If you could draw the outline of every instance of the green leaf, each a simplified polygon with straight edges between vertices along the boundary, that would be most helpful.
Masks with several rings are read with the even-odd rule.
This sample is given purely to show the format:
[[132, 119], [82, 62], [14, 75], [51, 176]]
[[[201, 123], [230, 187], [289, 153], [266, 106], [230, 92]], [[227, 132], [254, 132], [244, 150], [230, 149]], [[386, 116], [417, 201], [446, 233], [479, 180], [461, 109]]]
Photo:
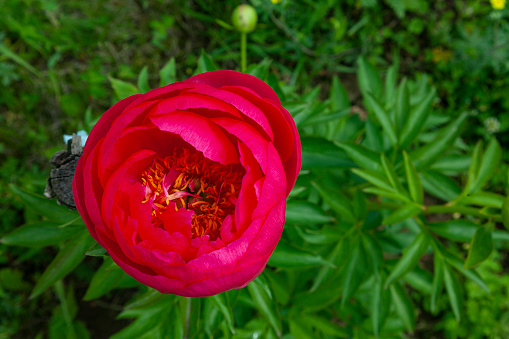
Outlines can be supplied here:
[[282, 332], [282, 327], [281, 320], [279, 316], [274, 308], [275, 304], [265, 290], [268, 288], [263, 287], [263, 283], [259, 278], [254, 279], [247, 287], [253, 301], [256, 307], [260, 312], [267, 320], [276, 332], [277, 336], [281, 338]]
[[450, 201], [457, 197], [461, 192], [461, 190], [457, 183], [449, 177], [438, 172], [430, 170], [421, 174], [421, 178], [424, 190], [432, 195], [445, 201]]
[[[303, 108], [293, 115], [293, 119], [297, 127], [302, 127], [307, 126], [309, 120], [311, 120], [321, 116], [325, 115], [327, 105], [324, 102], [316, 101], [313, 99], [309, 102], [307, 101], [300, 107]], [[311, 93], [315, 93], [314, 89]], [[319, 87], [314, 88], [319, 90]]]
[[37, 195], [30, 192], [25, 191], [12, 184], [9, 186], [12, 192], [18, 196], [26, 206], [33, 210], [39, 214], [49, 219], [59, 223], [64, 224], [80, 219], [78, 212], [73, 212], [69, 210], [63, 206], [57, 205], [54, 200], [50, 200], [43, 196]]
[[416, 106], [410, 113], [401, 131], [400, 138], [400, 144], [401, 148], [407, 148], [416, 138], [418, 136], [430, 114], [431, 108], [435, 98], [436, 92], [434, 87], [433, 90], [427, 95], [425, 99]]
[[369, 93], [373, 95], [375, 98], [380, 99], [382, 94], [382, 83], [381, 78], [379, 74], [375, 68], [362, 56], [358, 60], [358, 80], [359, 86], [364, 97]]
[[263, 275], [267, 278], [270, 283], [275, 298], [279, 304], [284, 305], [288, 304], [292, 292], [292, 288], [291, 284], [288, 280], [288, 274], [285, 272], [276, 272], [272, 270], [268, 269], [263, 271]]
[[406, 151], [403, 151], [405, 169], [408, 186], [412, 200], [422, 206], [424, 196], [422, 183], [420, 178], [411, 160]]
[[379, 187], [385, 190], [390, 191], [397, 193], [393, 188], [386, 177], [373, 171], [361, 169], [354, 168], [353, 167], [352, 172], [357, 175], [374, 185]]
[[348, 336], [347, 330], [339, 326], [329, 319], [326, 319], [320, 316], [310, 314], [306, 314], [306, 315], [300, 318], [300, 319], [324, 334], [331, 336], [335, 338], [347, 338]]
[[381, 152], [385, 149], [385, 145], [381, 130], [370, 120], [372, 119], [366, 119], [365, 126], [365, 137], [362, 145], [372, 150], [377, 152]]
[[314, 137], [303, 137], [301, 141], [302, 145], [302, 169], [314, 169], [337, 168], [351, 168], [354, 164], [345, 152], [345, 151], [326, 139]]
[[142, 93], [148, 92], [150, 89], [150, 87], [148, 81], [148, 66], [144, 66], [139, 74], [137, 84], [140, 91]]
[[396, 191], [405, 196], [409, 195], [408, 194], [403, 187], [395, 170], [392, 164], [384, 153], [382, 153], [381, 156], [381, 161], [383, 169], [387, 178], [388, 178], [391, 185]]
[[472, 157], [468, 171], [468, 176], [467, 183], [465, 187], [465, 192], [469, 193], [469, 192], [473, 191], [473, 187], [475, 186], [480, 165], [482, 161], [483, 149], [483, 143], [480, 139], [476, 144], [472, 153]]
[[34, 67], [17, 54], [13, 51], [7, 46], [3, 43], [0, 43], [0, 54], [12, 60], [20, 65], [25, 68], [32, 73], [37, 77], [41, 77], [41, 73]]
[[301, 224], [305, 225], [322, 224], [331, 222], [334, 219], [329, 215], [320, 207], [315, 204], [305, 201], [290, 200], [287, 204], [286, 215], [286, 224]]
[[485, 261], [491, 254], [493, 250], [493, 226], [489, 224], [485, 226], [478, 228], [471, 242], [467, 258], [464, 267], [467, 269], [474, 267]]
[[214, 304], [219, 310], [223, 315], [227, 323], [229, 329], [232, 334], [235, 334], [234, 321], [233, 312], [232, 314], [232, 309], [228, 303], [227, 296], [225, 293], [221, 293], [216, 295], [210, 297], [210, 298]]
[[432, 293], [432, 277], [429, 271], [422, 269], [418, 266], [416, 266], [415, 269], [409, 272], [404, 276], [403, 280], [416, 290], [421, 292], [427, 295]]
[[396, 200], [404, 202], [408, 202], [408, 198], [396, 192], [378, 188], [376, 187], [369, 187], [364, 189], [363, 188], [363, 192], [372, 194], [377, 195], [382, 197], [386, 197], [393, 200]]
[[197, 63], [197, 70], [195, 71], [195, 75], [198, 74], [211, 71], [217, 70], [218, 68], [208, 54], [203, 50], [202, 51]]
[[446, 289], [453, 312], [458, 322], [461, 320], [461, 316], [462, 302], [463, 302], [458, 281], [456, 277], [450, 268], [446, 263], [443, 267], [444, 271], [444, 280]]
[[172, 306], [170, 303], [166, 309], [159, 308], [151, 310], [147, 310], [144, 315], [137, 316], [137, 319], [109, 338], [114, 339], [132, 339], [139, 338], [151, 331], [160, 327], [163, 321], [171, 321], [177, 324], [180, 319], [175, 317], [171, 317], [169, 316], [172, 311]]
[[396, 210], [383, 219], [382, 224], [386, 225], [390, 225], [398, 223], [415, 216], [419, 214], [422, 210], [421, 206], [416, 205], [413, 203], [409, 203]]
[[378, 172], [382, 174], [382, 167], [380, 161], [380, 153], [371, 150], [361, 145], [350, 143], [337, 143], [335, 144], [345, 150], [350, 158], [357, 164], [364, 169]]
[[300, 339], [314, 339], [315, 335], [312, 330], [311, 326], [309, 326], [305, 321], [301, 321], [303, 320], [299, 318], [297, 319], [289, 319], [289, 324], [290, 334], [291, 334], [293, 338]]
[[128, 82], [127, 82], [108, 76], [108, 78], [111, 84], [118, 99], [121, 100], [128, 97], [132, 95], [139, 94], [140, 90], [134, 85]]
[[396, 124], [399, 136], [401, 141], [401, 134], [403, 127], [404, 127], [410, 113], [409, 91], [406, 78], [404, 78], [400, 84], [397, 91], [396, 112]]
[[436, 306], [438, 298], [442, 292], [444, 276], [444, 264], [445, 266], [444, 260], [440, 253], [434, 253], [434, 272], [432, 290], [430, 306], [430, 310], [434, 315], [437, 310]]
[[499, 209], [503, 207], [504, 200], [503, 196], [495, 193], [489, 192], [478, 191], [478, 192], [472, 194], [462, 199], [461, 202], [464, 204], [491, 207]]
[[88, 301], [99, 298], [108, 292], [116, 288], [125, 275], [125, 272], [119, 269], [111, 266], [116, 265], [110, 257], [105, 257], [105, 260], [95, 273], [85, 294], [82, 300]]
[[43, 247], [57, 244], [69, 238], [83, 230], [83, 226], [71, 225], [64, 227], [58, 227], [62, 224], [52, 221], [41, 221], [37, 223], [24, 225], [14, 230], [0, 239], [1, 244], [31, 247]]
[[[347, 116], [349, 116], [350, 112], [350, 108], [346, 108], [344, 109], [343, 109], [326, 114], [321, 114], [311, 117], [305, 122], [305, 126], [312, 126], [320, 124], [329, 123], [336, 124], [335, 120], [338, 120]], [[338, 126], [333, 126], [336, 127]]]
[[361, 190], [356, 190], [354, 195], [353, 204], [354, 215], [356, 216], [357, 220], [362, 220], [366, 219], [367, 214], [366, 199], [364, 195]]
[[379, 244], [376, 239], [368, 233], [363, 232], [361, 235], [362, 242], [368, 258], [371, 265], [371, 270], [374, 274], [376, 281], [380, 280], [380, 272], [383, 266], [384, 262], [383, 252]]
[[311, 182], [312, 186], [317, 189], [320, 195], [327, 204], [338, 214], [347, 222], [355, 222], [356, 218], [353, 214], [353, 210], [352, 206], [349, 200], [342, 193], [337, 190], [326, 187], [323, 183], [319, 182]]
[[330, 99], [330, 103], [331, 111], [337, 111], [345, 109], [349, 110], [351, 105], [347, 93], [345, 89], [340, 82], [337, 76], [333, 76], [331, 88], [329, 97]]
[[404, 289], [398, 284], [391, 284], [390, 288], [393, 304], [395, 306], [396, 312], [405, 325], [405, 326], [410, 333], [412, 333], [415, 326], [415, 313], [414, 308], [412, 302], [410, 298]]
[[468, 220], [460, 219], [453, 219], [445, 222], [431, 223], [430, 222], [427, 226], [429, 230], [438, 235], [445, 238], [453, 241], [462, 242], [466, 242], [471, 241], [478, 228], [478, 225]]
[[506, 197], [503, 203], [503, 204], [501, 212], [503, 224], [506, 229], [509, 230], [509, 196], [507, 197]]
[[365, 269], [364, 264], [365, 255], [363, 252], [362, 245], [360, 237], [355, 237], [350, 249], [350, 254], [346, 263], [343, 282], [342, 286], [343, 288], [342, 292], [341, 307], [343, 308], [349, 299], [359, 287], [361, 285]]
[[251, 65], [248, 69], [247, 73], [256, 77], [259, 79], [264, 80], [267, 78], [271, 63], [272, 63], [271, 59], [267, 58], [265, 58], [260, 62], [256, 64]]
[[25, 291], [30, 290], [31, 286], [30, 284], [23, 280], [23, 273], [19, 270], [11, 268], [2, 268], [0, 271], [0, 292], [3, 292], [3, 289], [10, 291]]
[[502, 155], [502, 150], [496, 138], [492, 138], [486, 149], [484, 153], [483, 158], [479, 166], [479, 169], [475, 179], [475, 183], [472, 187], [467, 193], [472, 193], [477, 191], [483, 187], [486, 182], [491, 176], [497, 167], [501, 159]]
[[[203, 301], [204, 306], [202, 312], [207, 315], [203, 318], [204, 324], [204, 329], [206, 334], [208, 338], [213, 338], [214, 334], [217, 329], [221, 324], [226, 323], [221, 313], [217, 307], [213, 303], [211, 298], [205, 298]], [[229, 335], [230, 331], [227, 327], [226, 330]], [[171, 331], [166, 331], [167, 334]]]
[[273, 88], [277, 95], [281, 101], [282, 102], [286, 102], [286, 96], [284, 92], [282, 90], [280, 86], [279, 81], [275, 74], [271, 72], [268, 74], [267, 83], [268, 85]]
[[77, 235], [64, 245], [55, 258], [46, 269], [37, 282], [29, 298], [35, 298], [56, 282], [61, 279], [73, 270], [85, 257], [84, 253], [91, 247], [94, 242], [93, 238], [89, 235], [88, 231], [83, 231], [82, 233]]
[[321, 230], [307, 230], [303, 231], [299, 226], [295, 225], [295, 230], [303, 240], [308, 243], [320, 245], [334, 243], [341, 239], [343, 235], [333, 228], [329, 227], [325, 227]]
[[392, 145], [397, 145], [397, 139], [396, 132], [388, 113], [385, 110], [375, 98], [368, 92], [364, 97], [368, 111], [370, 111], [375, 115], [377, 120], [378, 120], [390, 141]]
[[399, 65], [399, 61], [395, 61], [388, 69], [385, 78], [385, 100], [386, 104], [390, 104], [392, 105], [396, 99], [396, 95], [397, 90], [396, 88]]
[[424, 169], [430, 166], [443, 155], [459, 135], [468, 115], [467, 113], [463, 113], [455, 120], [445, 127], [440, 130], [433, 141], [424, 145], [411, 153], [410, 155], [417, 169]]
[[90, 256], [103, 256], [107, 254], [107, 252], [100, 244], [96, 242], [85, 254], [85, 255]]
[[460, 259], [446, 250], [442, 250], [441, 252], [444, 256], [449, 264], [453, 266], [456, 270], [462, 274], [468, 279], [475, 283], [480, 287], [487, 293], [490, 293], [489, 287], [487, 285], [477, 272], [473, 269], [464, 269], [464, 262]]
[[444, 173], [450, 173], [454, 175], [458, 175], [460, 173], [467, 171], [471, 163], [471, 156], [468, 154], [452, 154], [448, 155], [446, 154], [435, 162], [431, 167], [431, 169]]
[[[337, 266], [337, 270], [341, 269], [348, 256], [350, 252], [350, 245], [343, 239], [338, 241], [336, 245], [331, 252], [327, 257], [327, 261], [332, 263]], [[334, 273], [337, 272], [332, 267], [323, 265], [320, 269], [316, 275], [314, 279], [313, 284], [310, 290], [311, 293], [315, 291], [322, 283]]]
[[173, 83], [177, 81], [176, 76], [176, 66], [175, 59], [173, 56], [163, 67], [159, 72], [160, 78], [160, 85], [161, 87]]
[[324, 259], [319, 255], [294, 246], [282, 238], [276, 247], [269, 260], [267, 265], [281, 268], [302, 267], [310, 267], [322, 265], [325, 265], [333, 267], [334, 265]]
[[413, 242], [403, 251], [403, 255], [394, 267], [391, 272], [387, 279], [384, 287], [386, 288], [393, 282], [399, 279], [414, 268], [417, 264], [422, 256], [428, 248], [429, 244], [429, 236], [422, 230], [415, 238]]
[[383, 281], [380, 279], [374, 283], [372, 290], [372, 297], [370, 302], [371, 310], [371, 320], [375, 337], [378, 338], [380, 331], [383, 327], [391, 303], [389, 291], [387, 289], [383, 289]]

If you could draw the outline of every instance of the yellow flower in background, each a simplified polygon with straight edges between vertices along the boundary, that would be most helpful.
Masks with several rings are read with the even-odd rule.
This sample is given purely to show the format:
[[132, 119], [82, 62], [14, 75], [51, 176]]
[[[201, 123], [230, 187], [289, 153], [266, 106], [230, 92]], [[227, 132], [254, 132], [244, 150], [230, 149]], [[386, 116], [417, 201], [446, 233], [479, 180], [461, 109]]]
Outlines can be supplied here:
[[499, 10], [500, 10], [504, 9], [506, 4], [506, 0], [490, 0], [490, 2], [493, 8]]
[[[282, 0], [272, 0], [270, 1], [274, 4], [278, 4], [281, 3]], [[505, 0], [501, 0], [504, 1], [505, 3]]]
[[434, 63], [438, 63], [442, 62], [446, 63], [452, 59], [452, 53], [450, 50], [446, 50], [441, 47], [436, 47], [431, 50], [432, 55], [432, 59]]

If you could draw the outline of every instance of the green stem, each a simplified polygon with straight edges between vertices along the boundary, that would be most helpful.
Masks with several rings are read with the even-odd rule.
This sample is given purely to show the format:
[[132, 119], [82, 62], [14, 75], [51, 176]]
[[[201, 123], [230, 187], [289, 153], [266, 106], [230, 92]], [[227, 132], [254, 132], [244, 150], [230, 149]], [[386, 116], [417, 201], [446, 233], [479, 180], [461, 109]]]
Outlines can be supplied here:
[[241, 33], [241, 72], [245, 73], [247, 68], [247, 33]]

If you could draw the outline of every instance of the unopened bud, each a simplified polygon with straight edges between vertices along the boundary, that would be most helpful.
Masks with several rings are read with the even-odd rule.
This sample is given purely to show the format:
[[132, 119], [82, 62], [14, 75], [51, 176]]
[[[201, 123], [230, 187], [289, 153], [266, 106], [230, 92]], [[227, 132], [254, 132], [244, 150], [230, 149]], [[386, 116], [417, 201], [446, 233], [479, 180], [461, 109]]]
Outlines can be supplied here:
[[258, 17], [256, 11], [252, 6], [245, 4], [237, 6], [232, 14], [232, 24], [239, 32], [244, 33], [250, 33], [255, 29]]

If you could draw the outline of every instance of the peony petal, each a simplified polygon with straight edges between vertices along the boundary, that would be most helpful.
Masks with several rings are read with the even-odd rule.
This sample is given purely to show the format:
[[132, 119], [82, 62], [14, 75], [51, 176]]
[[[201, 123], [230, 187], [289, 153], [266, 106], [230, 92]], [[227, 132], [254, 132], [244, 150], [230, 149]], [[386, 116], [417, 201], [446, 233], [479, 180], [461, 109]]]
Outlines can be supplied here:
[[152, 115], [168, 113], [179, 110], [182, 111], [192, 109], [206, 108], [205, 112], [209, 111], [212, 112], [221, 112], [223, 116], [230, 116], [238, 118], [241, 118], [239, 111], [229, 104], [221, 100], [205, 95], [188, 91], [186, 91], [181, 93], [177, 96], [158, 101], [153, 112], [151, 112]]
[[173, 133], [179, 135], [187, 142], [197, 150], [202, 152], [205, 157], [223, 164], [234, 163], [239, 161], [238, 155], [236, 150], [228, 138], [220, 128], [209, 120], [191, 112], [176, 111], [168, 114], [160, 114], [149, 118], [160, 130]]
[[273, 131], [267, 118], [263, 112], [259, 108], [243, 97], [229, 91], [211, 88], [196, 88], [198, 89], [189, 90], [195, 93], [199, 93], [223, 100], [225, 102], [230, 104], [236, 108], [243, 116], [250, 123], [269, 140], [273, 140]]
[[173, 153], [174, 147], [185, 147], [189, 145], [179, 136], [168, 132], [161, 131], [156, 127], [152, 125], [150, 126], [138, 126], [125, 129], [118, 139], [114, 141], [109, 154], [104, 164], [105, 168], [103, 181], [107, 181], [116, 169], [134, 153], [143, 150], [150, 150], [158, 154], [162, 158]]
[[278, 104], [276, 104], [269, 100], [264, 99], [248, 88], [235, 86], [226, 86], [221, 88], [221, 89], [235, 93], [247, 99], [260, 109], [266, 116], [273, 131], [275, 131], [273, 141], [275, 147], [280, 155], [283, 162], [287, 160], [292, 153], [295, 146], [293, 132], [291, 125], [285, 117], [284, 109]]
[[163, 221], [165, 230], [170, 234], [177, 232], [182, 234], [185, 238], [191, 239], [192, 237], [191, 223], [194, 212], [191, 210], [187, 210], [183, 208], [176, 210], [175, 208], [176, 204], [171, 201], [166, 209], [162, 214], [161, 219]]
[[280, 200], [281, 197], [286, 197], [286, 179], [284, 170], [277, 152], [272, 144], [269, 144], [268, 151], [268, 158], [269, 164], [268, 166], [270, 174], [265, 177], [256, 209], [253, 212], [253, 218], [255, 219], [266, 215], [272, 209], [276, 202]]
[[254, 187], [254, 183], [262, 177], [262, 173], [257, 162], [250, 151], [245, 144], [239, 142], [239, 151], [242, 165], [243, 165], [246, 172], [242, 180], [242, 184], [235, 210], [235, 225], [237, 229], [237, 233], [241, 235], [251, 222], [252, 218], [252, 214], [258, 203]]
[[227, 118], [215, 118], [210, 120], [223, 128], [229, 133], [232, 134], [244, 143], [251, 151], [254, 157], [260, 165], [263, 172], [267, 173], [267, 148], [269, 142], [265, 139], [250, 125], [244, 122]]
[[196, 75], [188, 79], [187, 82], [199, 83], [209, 85], [213, 87], [218, 88], [225, 86], [243, 86], [249, 88], [259, 94], [263, 98], [268, 98], [280, 104], [280, 101], [275, 91], [271, 87], [261, 80], [251, 75], [229, 70], [222, 70], [218, 71], [212, 71]]
[[97, 154], [99, 153], [97, 147], [91, 151], [91, 153], [83, 167], [83, 179], [84, 184], [83, 189], [83, 201], [87, 214], [92, 223], [86, 226], [90, 227], [94, 227], [96, 231], [99, 230], [107, 233], [108, 231], [103, 221], [100, 208], [102, 201], [103, 187], [95, 180], [95, 173], [97, 173]]
[[[106, 185], [102, 201], [102, 216], [103, 220], [109, 223], [111, 216], [112, 207], [115, 201], [115, 195], [119, 190], [119, 186], [122, 180], [126, 180], [125, 176], [129, 170], [132, 177], [133, 173], [135, 176], [134, 180], [137, 181], [140, 173], [151, 165], [156, 155], [155, 151], [146, 150], [142, 150], [131, 155], [115, 172], [110, 178]], [[141, 199], [139, 202], [143, 201], [143, 195]]]
[[84, 149], [83, 154], [85, 155], [89, 153], [96, 145], [109, 131], [113, 122], [123, 111], [126, 107], [137, 99], [141, 95], [133, 95], [118, 102], [104, 113], [99, 121], [95, 125], [88, 137]]
[[[262, 256], [271, 254], [275, 248], [281, 236], [285, 220], [286, 197], [282, 197], [271, 210], [265, 218], [265, 216], [255, 221], [245, 233], [245, 235], [251, 235], [252, 232], [256, 232], [256, 234], [251, 242], [249, 247], [241, 260], [239, 260], [238, 267], [243, 267], [257, 261]], [[258, 220], [263, 220], [261, 227], [256, 227]]]

